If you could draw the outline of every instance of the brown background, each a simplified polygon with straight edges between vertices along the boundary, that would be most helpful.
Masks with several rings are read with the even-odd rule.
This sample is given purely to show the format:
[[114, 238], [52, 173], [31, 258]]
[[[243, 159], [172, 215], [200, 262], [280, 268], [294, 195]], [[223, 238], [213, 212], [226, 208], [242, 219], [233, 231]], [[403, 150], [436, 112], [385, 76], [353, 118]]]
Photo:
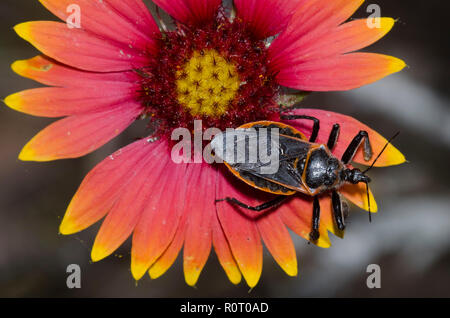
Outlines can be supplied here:
[[[387, 136], [399, 130], [403, 133], [395, 142], [411, 162], [402, 166], [372, 171], [373, 188], [381, 210], [370, 225], [366, 215], [353, 207], [345, 240], [333, 239], [334, 247], [326, 250], [311, 246], [301, 239], [295, 237], [300, 267], [300, 277], [294, 278], [286, 277], [266, 252], [261, 283], [250, 293], [244, 282], [237, 287], [230, 284], [213, 255], [208, 262], [195, 290], [184, 283], [180, 259], [163, 278], [154, 281], [146, 277], [136, 286], [129, 270], [129, 242], [119, 250], [122, 257], [113, 256], [93, 265], [88, 259], [98, 225], [77, 235], [64, 237], [58, 234], [58, 226], [68, 203], [85, 174], [98, 162], [119, 147], [142, 135], [142, 122], [138, 124], [100, 150], [84, 158], [47, 163], [23, 163], [16, 159], [22, 146], [51, 120], [31, 117], [11, 110], [3, 105], [0, 109], [0, 296], [13, 297], [251, 297], [350, 296], [362, 297], [383, 296], [391, 297], [408, 296], [450, 296], [450, 208], [449, 169], [450, 137], [448, 37], [447, 17], [450, 7], [446, 2], [438, 0], [391, 1], [379, 0], [383, 15], [398, 18], [398, 23], [389, 35], [369, 50], [402, 57], [410, 67], [403, 72], [366, 87], [349, 92], [333, 93], [315, 93], [304, 104], [353, 115]], [[1, 0], [0, 5], [0, 99], [19, 90], [38, 86], [34, 82], [15, 75], [8, 66], [15, 60], [29, 58], [37, 54], [35, 49], [15, 35], [12, 28], [15, 24], [29, 20], [54, 19], [36, 0]], [[365, 268], [371, 263], [380, 264], [382, 271], [382, 289], [367, 290]], [[82, 289], [70, 291], [66, 286], [66, 266], [73, 263], [82, 267]], [[367, 2], [355, 16], [366, 17]]]

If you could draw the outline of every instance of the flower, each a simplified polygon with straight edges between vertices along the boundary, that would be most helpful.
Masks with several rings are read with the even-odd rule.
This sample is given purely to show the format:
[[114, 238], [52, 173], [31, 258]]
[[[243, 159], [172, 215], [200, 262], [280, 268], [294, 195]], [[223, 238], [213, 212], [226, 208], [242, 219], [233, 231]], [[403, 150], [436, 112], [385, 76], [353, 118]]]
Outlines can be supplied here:
[[[78, 4], [82, 12], [81, 28], [69, 28], [64, 23], [45, 21], [21, 23], [15, 27], [17, 33], [44, 54], [28, 60], [15, 62], [12, 67], [15, 72], [49, 86], [20, 92], [7, 97], [4, 102], [15, 110], [42, 117], [63, 117], [40, 132], [25, 146], [19, 156], [20, 160], [43, 161], [79, 157], [94, 151], [119, 134], [138, 118], [150, 118], [150, 128], [156, 131], [154, 135], [131, 144], [105, 159], [87, 175], [71, 202], [60, 227], [61, 234], [70, 234], [80, 231], [104, 218], [92, 250], [92, 260], [97, 261], [109, 256], [132, 234], [131, 270], [135, 280], [141, 279], [147, 270], [152, 278], [160, 277], [172, 264], [182, 248], [186, 283], [195, 285], [213, 247], [230, 281], [237, 284], [243, 277], [251, 288], [257, 284], [262, 270], [262, 241], [286, 273], [294, 277], [297, 273], [297, 262], [294, 247], [286, 226], [307, 239], [311, 225], [311, 200], [298, 195], [274, 211], [257, 216], [227, 204], [215, 204], [216, 198], [235, 197], [251, 204], [267, 199], [268, 195], [254, 190], [234, 179], [221, 167], [205, 164], [175, 164], [170, 158], [169, 135], [174, 128], [183, 127], [192, 129], [194, 119], [201, 119], [205, 127], [227, 128], [262, 119], [279, 120], [277, 100], [282, 96], [281, 86], [307, 91], [347, 90], [373, 82], [402, 69], [406, 65], [398, 58], [370, 53], [350, 53], [370, 45], [385, 35], [393, 27], [394, 19], [382, 18], [380, 28], [369, 29], [366, 19], [344, 23], [361, 4], [361, 0], [328, 1], [324, 0], [234, 0], [236, 16], [224, 8], [221, 0], [153, 0], [156, 4], [170, 14], [175, 21], [174, 30], [161, 31], [141, 0], [40, 0], [45, 7], [63, 20], [68, 19], [67, 6]], [[333, 152], [339, 156], [349, 141], [362, 128], [368, 130], [375, 153], [381, 149], [387, 141], [368, 127], [352, 118], [329, 112], [307, 109], [294, 111], [312, 115], [322, 120], [318, 142], [325, 142], [333, 123], [340, 123], [342, 127], [339, 144]], [[327, 230], [340, 235], [333, 227], [329, 199], [325, 196], [320, 200], [323, 209], [318, 246], [330, 246]], [[355, 186], [346, 186], [341, 193], [360, 207], [367, 209], [365, 190]], [[404, 163], [404, 156], [390, 144], [376, 165], [384, 166]], [[307, 135], [311, 129], [305, 122], [289, 122]], [[368, 164], [358, 152], [354, 162]]]

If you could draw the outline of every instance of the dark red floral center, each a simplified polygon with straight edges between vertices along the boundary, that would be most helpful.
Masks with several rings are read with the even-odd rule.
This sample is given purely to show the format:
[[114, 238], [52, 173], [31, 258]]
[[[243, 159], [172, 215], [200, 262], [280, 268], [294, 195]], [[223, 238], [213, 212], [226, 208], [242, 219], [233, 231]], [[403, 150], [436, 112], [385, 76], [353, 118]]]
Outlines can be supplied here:
[[161, 132], [169, 132], [175, 128], [181, 127], [192, 128], [195, 119], [203, 120], [203, 128], [214, 127], [221, 129], [239, 126], [246, 123], [267, 118], [277, 110], [274, 99], [278, 91], [278, 86], [274, 80], [274, 74], [269, 71], [266, 42], [255, 39], [244, 23], [238, 20], [231, 22], [221, 14], [214, 21], [200, 28], [180, 26], [174, 31], [164, 32], [158, 42], [158, 53], [154, 55], [149, 66], [138, 71], [142, 78], [140, 99], [144, 106], [144, 114], [152, 118], [152, 122], [157, 124]]

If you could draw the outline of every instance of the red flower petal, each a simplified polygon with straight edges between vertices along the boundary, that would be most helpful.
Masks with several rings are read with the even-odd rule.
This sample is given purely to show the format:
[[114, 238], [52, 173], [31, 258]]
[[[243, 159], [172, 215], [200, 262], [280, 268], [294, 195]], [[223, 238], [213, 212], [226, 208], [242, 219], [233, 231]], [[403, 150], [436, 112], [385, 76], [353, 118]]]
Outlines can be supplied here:
[[[250, 287], [254, 287], [258, 282], [262, 271], [263, 255], [263, 249], [259, 232], [256, 225], [255, 219], [258, 214], [232, 205], [226, 202], [217, 202], [216, 207], [220, 223], [230, 246], [234, 257], [245, 280]], [[243, 181], [238, 180], [228, 172], [224, 171], [223, 177], [219, 177], [217, 192], [217, 198], [220, 199], [227, 197], [232, 197], [237, 199], [250, 205], [257, 205], [259, 201], [255, 199], [263, 194], [261, 192], [253, 189], [244, 184], [238, 184]]]
[[240, 283], [242, 279], [242, 275], [236, 262], [234, 258], [228, 242], [219, 221], [216, 212], [213, 217], [212, 225], [213, 231], [213, 244], [215, 252], [221, 265], [229, 279], [232, 283], [236, 285]]
[[62, 119], [50, 125], [40, 132], [32, 139], [28, 143], [22, 150], [18, 159], [25, 161], [48, 161], [69, 158], [76, 158], [87, 154], [95, 150], [103, 145], [119, 134], [131, 124], [141, 112], [141, 106], [137, 104], [132, 104], [128, 103], [119, 108], [90, 114], [76, 115]]
[[107, 72], [116, 71], [122, 71], [145, 66], [148, 62], [148, 56], [141, 51], [119, 43], [99, 37], [82, 29], [69, 29], [66, 24], [62, 23], [48, 21], [25, 22], [14, 27], [18, 35], [31, 43], [39, 50], [45, 54], [65, 64], [89, 71]]
[[114, 41], [141, 50], [151, 49], [154, 44], [154, 36], [159, 34], [159, 30], [150, 13], [142, 1], [138, 0], [121, 1], [107, 0], [102, 1], [82, 0], [39, 0], [45, 7], [65, 22], [71, 13], [67, 11], [70, 5], [79, 5], [81, 13], [81, 25], [82, 29], [95, 34], [102, 38]]
[[297, 40], [309, 32], [320, 29], [328, 29], [335, 27], [344, 22], [360, 7], [364, 0], [336, 0], [332, 1], [326, 0], [303, 0], [297, 7], [293, 16], [285, 33], [281, 34], [273, 44], [278, 41], [279, 45], [283, 43], [287, 44]]
[[[97, 236], [92, 252], [92, 259], [96, 261], [108, 256], [122, 244], [134, 230], [132, 253], [132, 272], [135, 279], [140, 279], [151, 265], [164, 251], [172, 240], [178, 227], [180, 216], [185, 209], [184, 202], [184, 196], [180, 193], [185, 191], [187, 182], [180, 182], [185, 176], [185, 165], [178, 166], [171, 161], [168, 155], [168, 144], [162, 141], [159, 146], [145, 159], [146, 165], [139, 170], [133, 169], [135, 176], [129, 185], [120, 196], [105, 220]], [[166, 202], [172, 200], [172, 205], [161, 205], [161, 202]]]
[[276, 42], [270, 50], [271, 54], [271, 67], [275, 70], [281, 70], [307, 61], [355, 51], [366, 47], [380, 39], [392, 29], [395, 21], [391, 18], [380, 18], [381, 28], [369, 28], [366, 19], [356, 20], [343, 24], [341, 26], [330, 29], [320, 29], [307, 33], [296, 41], [286, 43], [282, 50], [277, 50]]
[[[161, 204], [157, 205], [160, 209], [157, 213], [154, 205], [155, 197], [158, 202], [165, 202], [161, 196], [160, 192], [164, 192], [164, 181], [170, 182], [172, 179], [165, 179], [166, 168], [169, 168], [167, 160], [161, 160], [160, 151], [167, 151], [163, 144], [157, 148], [146, 158], [147, 164], [138, 169], [133, 168], [134, 177], [128, 186], [122, 189], [122, 192], [108, 214], [101, 227], [95, 240], [91, 255], [93, 262], [98, 261], [108, 256], [116, 250], [131, 234], [139, 222], [140, 228], [143, 229], [141, 225], [148, 226], [148, 222], [143, 222], [142, 218], [146, 218], [150, 214], [156, 215], [159, 222], [168, 219], [168, 223], [160, 233], [174, 233], [178, 222], [178, 217], [174, 223], [172, 219], [163, 210]], [[158, 231], [157, 226], [145, 229], [152, 231]], [[147, 248], [152, 246], [160, 242], [150, 242]], [[166, 246], [158, 246], [162, 252]], [[134, 248], [140, 244], [133, 244]], [[173, 235], [169, 237], [169, 241], [172, 239]]]
[[371, 83], [401, 70], [406, 66], [404, 62], [396, 58], [384, 55], [365, 53], [341, 54], [357, 50], [371, 44], [386, 34], [392, 27], [394, 20], [387, 18], [381, 19], [381, 28], [368, 28], [365, 20], [353, 21], [340, 26], [361, 4], [363, 0], [340, 0], [334, 1], [315, 0], [311, 1], [303, 1], [292, 18], [287, 30], [278, 37], [271, 45], [269, 50], [270, 58], [270, 67], [277, 75], [277, 81], [282, 85], [297, 89], [308, 91], [328, 91], [353, 89]]
[[256, 223], [262, 238], [267, 248], [281, 268], [290, 276], [296, 276], [298, 273], [298, 268], [295, 248], [290, 235], [280, 217], [279, 211], [268, 212], [263, 212], [263, 215], [258, 219]]
[[311, 91], [327, 91], [348, 90], [360, 87], [374, 82], [394, 73], [401, 71], [407, 65], [401, 60], [390, 56], [371, 53], [353, 53], [345, 55], [339, 55], [324, 59], [310, 60], [300, 64], [287, 68], [282, 69], [277, 76], [277, 81], [282, 85], [300, 90]]
[[140, 170], [148, 161], [144, 159], [148, 157], [152, 158], [152, 152], [158, 149], [159, 143], [150, 143], [145, 140], [140, 140], [118, 151], [104, 160], [93, 169], [85, 178], [73, 198], [68, 208], [60, 227], [60, 232], [67, 235], [78, 232], [90, 226], [105, 216], [109, 211], [126, 186], [132, 181], [136, 170]]
[[185, 24], [191, 24], [198, 25], [213, 19], [218, 9], [222, 2], [221, 0], [154, 0], [155, 4], [156, 4], [163, 9], [168, 13], [175, 19]]
[[184, 242], [186, 226], [186, 218], [184, 214], [180, 222], [179, 226], [174, 237], [172, 241], [167, 248], [162, 254], [154, 263], [149, 270], [149, 275], [152, 279], [156, 279], [163, 275], [173, 264], [178, 256], [180, 252]]
[[210, 254], [212, 235], [214, 235], [215, 244], [218, 248], [217, 252], [220, 260], [226, 261], [224, 267], [231, 280], [235, 283], [240, 282], [240, 273], [230, 256], [228, 243], [223, 238], [218, 240], [216, 234], [221, 234], [217, 230], [218, 221], [214, 211], [215, 194], [217, 173], [216, 169], [208, 165], [192, 164], [187, 164], [188, 169], [180, 177], [178, 182], [183, 185], [182, 189], [187, 190], [186, 194], [182, 193], [176, 192], [181, 201], [185, 203], [179, 226], [173, 240], [161, 256], [150, 268], [149, 273], [152, 279], [158, 278], [168, 270], [175, 260], [184, 242], [184, 269], [186, 282], [191, 286], [195, 285], [202, 270]]
[[[368, 161], [364, 160], [362, 147], [357, 151], [353, 161], [365, 165], [371, 165], [375, 159], [377, 154], [381, 152], [382, 148], [386, 145], [387, 141], [385, 138], [364, 124], [349, 116], [328, 111], [316, 109], [298, 109], [292, 111], [293, 114], [313, 116], [320, 120], [320, 129], [317, 141], [319, 143], [326, 144], [333, 125], [337, 123], [341, 126], [339, 138], [336, 146], [333, 150], [334, 155], [340, 159], [353, 138], [357, 135], [360, 130], [364, 130], [368, 132], [374, 155], [372, 159]], [[389, 144], [386, 149], [376, 163], [375, 166], [380, 167], [403, 164], [406, 160], [402, 153], [391, 144]], [[291, 125], [302, 132], [308, 137], [311, 135], [312, 127], [311, 121], [299, 120], [285, 122]]]
[[134, 72], [97, 73], [84, 71], [73, 68], [60, 63], [46, 56], [40, 55], [27, 60], [20, 60], [13, 63], [11, 67], [17, 74], [34, 80], [46, 85], [52, 86], [71, 87], [96, 87], [102, 83], [105, 85], [116, 85], [119, 83], [134, 83], [139, 79], [138, 75]]
[[39, 88], [27, 90], [13, 94], [5, 98], [5, 104], [15, 110], [32, 115], [46, 117], [61, 117], [86, 113], [97, 111], [107, 111], [113, 109], [120, 108], [124, 103], [128, 104], [135, 99], [137, 88], [134, 84], [123, 82], [116, 82], [115, 84], [107, 83], [109, 84], [101, 83], [95, 87], [77, 88], [79, 87], [69, 88]]
[[210, 253], [212, 242], [212, 220], [215, 210], [215, 201], [217, 177], [217, 170], [206, 164], [190, 164], [189, 168], [193, 171], [189, 178], [189, 184], [185, 187], [194, 187], [188, 191], [185, 200], [186, 204], [185, 213], [189, 213], [188, 220], [186, 226], [185, 240], [183, 252], [184, 268], [185, 279], [187, 284], [191, 286], [195, 285]]
[[[174, 238], [176, 232], [180, 230], [181, 223], [180, 219], [186, 211], [185, 200], [188, 182], [186, 165], [177, 165], [170, 159], [168, 145], [164, 141], [164, 147], [159, 150], [160, 153], [152, 160], [156, 161], [148, 168], [153, 173], [147, 177], [148, 187], [144, 195], [147, 197], [145, 209], [133, 234], [131, 269], [133, 275], [136, 280], [140, 279], [154, 262], [162, 255]], [[170, 201], [172, 204], [165, 204]]]
[[237, 16], [248, 23], [255, 36], [262, 39], [272, 36], [284, 30], [287, 26], [295, 10], [299, 5], [302, 0], [288, 0], [290, 1], [282, 0], [233, 0], [237, 10]]

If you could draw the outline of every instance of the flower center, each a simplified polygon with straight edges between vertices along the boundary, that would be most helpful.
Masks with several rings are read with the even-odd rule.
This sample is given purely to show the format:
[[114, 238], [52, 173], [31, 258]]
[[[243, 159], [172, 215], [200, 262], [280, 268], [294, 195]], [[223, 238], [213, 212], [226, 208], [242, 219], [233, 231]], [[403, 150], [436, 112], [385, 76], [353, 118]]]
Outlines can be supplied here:
[[198, 28], [180, 25], [173, 31], [164, 32], [157, 42], [157, 51], [149, 54], [149, 65], [135, 71], [141, 76], [141, 86], [139, 100], [142, 104], [144, 117], [151, 118], [150, 126], [162, 134], [169, 134], [176, 128], [182, 127], [193, 129], [194, 120], [202, 120], [204, 129], [214, 127], [222, 130], [255, 121], [267, 119], [278, 112], [275, 100], [279, 87], [274, 79], [275, 75], [268, 66], [268, 53], [265, 42], [254, 38], [247, 25], [238, 19], [231, 21], [219, 13], [215, 20]]
[[178, 102], [189, 111], [192, 116], [203, 116], [218, 117], [226, 113], [228, 109], [232, 104], [238, 92], [241, 82], [235, 65], [224, 58], [215, 49], [205, 49], [207, 50], [194, 51], [191, 58], [186, 62], [176, 74], [176, 89]]

